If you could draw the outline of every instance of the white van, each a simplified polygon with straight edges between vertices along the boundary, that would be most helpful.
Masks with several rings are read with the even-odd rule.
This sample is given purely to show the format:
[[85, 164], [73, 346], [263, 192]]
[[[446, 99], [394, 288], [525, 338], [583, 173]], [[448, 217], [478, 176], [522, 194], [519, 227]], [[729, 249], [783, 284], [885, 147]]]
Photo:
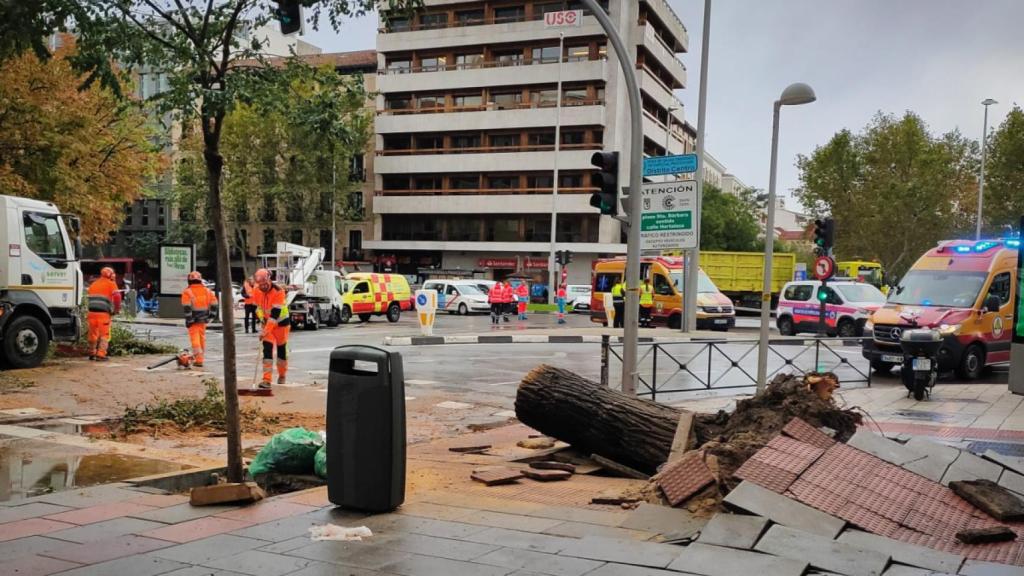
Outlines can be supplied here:
[[423, 283], [422, 290], [435, 290], [438, 294], [437, 301], [438, 311], [446, 311], [451, 314], [456, 313], [463, 315], [471, 313], [488, 313], [490, 309], [487, 294], [481, 290], [480, 281], [476, 280], [429, 280]]
[[588, 311], [590, 307], [592, 288], [588, 283], [584, 285], [566, 285], [566, 302], [572, 311]]

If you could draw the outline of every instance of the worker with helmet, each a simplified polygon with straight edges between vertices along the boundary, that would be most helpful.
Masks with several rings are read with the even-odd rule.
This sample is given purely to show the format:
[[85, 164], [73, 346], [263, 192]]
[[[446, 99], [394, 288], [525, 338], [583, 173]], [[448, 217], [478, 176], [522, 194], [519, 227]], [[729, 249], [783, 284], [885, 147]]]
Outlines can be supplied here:
[[271, 282], [269, 271], [265, 269], [258, 269], [254, 276], [256, 287], [254, 291], [254, 301], [257, 307], [256, 311], [257, 317], [263, 325], [261, 336], [263, 352], [263, 375], [259, 387], [268, 390], [271, 386], [274, 357], [274, 349], [276, 348], [278, 379], [276, 384], [281, 385], [286, 383], [287, 363], [287, 342], [290, 330], [290, 316], [288, 311], [285, 290]]
[[107, 360], [111, 329], [112, 316], [119, 312], [121, 303], [121, 294], [116, 283], [114, 270], [108, 266], [101, 269], [100, 277], [91, 284], [87, 292], [87, 308], [88, 338], [90, 354], [90, 360], [103, 361]]
[[191, 271], [187, 278], [188, 286], [182, 293], [181, 300], [185, 322], [189, 335], [195, 366], [200, 367], [204, 366], [204, 359], [207, 323], [217, 316], [217, 300], [215, 294], [204, 285], [201, 274], [197, 271]]

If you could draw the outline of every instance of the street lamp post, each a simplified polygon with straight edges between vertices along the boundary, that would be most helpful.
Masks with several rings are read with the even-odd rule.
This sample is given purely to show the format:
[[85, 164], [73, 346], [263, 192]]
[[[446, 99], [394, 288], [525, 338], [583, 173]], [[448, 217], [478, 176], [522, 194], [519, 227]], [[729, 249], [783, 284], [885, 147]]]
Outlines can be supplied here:
[[766, 385], [771, 301], [771, 291], [774, 245], [774, 228], [779, 124], [781, 107], [787, 105], [800, 105], [813, 102], [817, 99], [812, 88], [805, 83], [795, 83], [786, 87], [778, 100], [774, 102], [768, 203], [766, 209], [764, 264], [758, 356], [757, 383], [757, 391], [764, 390]]
[[979, 240], [982, 232], [983, 212], [983, 195], [985, 180], [986, 148], [987, 148], [987, 128], [988, 106], [999, 103], [993, 99], [989, 98], [981, 102], [984, 107], [984, 113], [983, 132], [979, 181], [978, 204], [976, 230], [976, 240]]

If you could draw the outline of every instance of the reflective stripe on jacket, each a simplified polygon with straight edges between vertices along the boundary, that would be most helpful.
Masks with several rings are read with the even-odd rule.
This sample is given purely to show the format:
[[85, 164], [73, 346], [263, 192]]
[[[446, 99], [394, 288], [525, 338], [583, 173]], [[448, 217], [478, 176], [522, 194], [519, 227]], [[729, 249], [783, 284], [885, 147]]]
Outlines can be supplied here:
[[272, 322], [278, 326], [290, 326], [290, 318], [289, 311], [286, 304], [286, 294], [284, 290], [275, 284], [272, 284], [270, 290], [266, 291], [258, 288], [253, 292], [253, 297], [254, 303], [257, 307], [256, 313], [258, 318], [265, 323], [270, 323]]
[[101, 312], [110, 314], [114, 314], [116, 310], [116, 302], [119, 298], [118, 289], [116, 284], [108, 278], [99, 278], [90, 285], [87, 294], [88, 312]]
[[640, 306], [647, 307], [652, 307], [654, 303], [653, 292], [653, 288], [648, 284], [643, 284], [640, 288], [640, 295], [639, 302]]
[[209, 321], [211, 317], [211, 313], [216, 311], [217, 305], [216, 296], [211, 290], [200, 283], [189, 285], [182, 294], [181, 301], [183, 307], [185, 320], [190, 323], [205, 323]]

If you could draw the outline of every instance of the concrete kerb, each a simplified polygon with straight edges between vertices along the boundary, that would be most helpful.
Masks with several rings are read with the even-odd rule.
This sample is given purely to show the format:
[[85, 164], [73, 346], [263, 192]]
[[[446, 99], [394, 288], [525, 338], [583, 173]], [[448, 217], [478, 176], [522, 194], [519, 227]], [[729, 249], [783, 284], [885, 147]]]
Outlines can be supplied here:
[[[512, 343], [535, 344], [576, 344], [580, 343], [601, 344], [603, 335], [586, 334], [458, 334], [460, 335], [408, 336], [385, 336], [382, 344], [386, 346], [413, 346], [459, 344], [501, 344]], [[739, 344], [748, 343], [750, 338], [694, 336], [688, 337], [673, 336], [669, 337], [641, 337], [637, 340], [641, 343], [658, 343], [663, 344], [686, 343], [702, 344], [713, 343], [728, 344], [732, 342]], [[771, 339], [771, 345], [814, 346], [815, 339]], [[609, 335], [610, 342], [617, 345], [623, 341], [623, 336]]]

